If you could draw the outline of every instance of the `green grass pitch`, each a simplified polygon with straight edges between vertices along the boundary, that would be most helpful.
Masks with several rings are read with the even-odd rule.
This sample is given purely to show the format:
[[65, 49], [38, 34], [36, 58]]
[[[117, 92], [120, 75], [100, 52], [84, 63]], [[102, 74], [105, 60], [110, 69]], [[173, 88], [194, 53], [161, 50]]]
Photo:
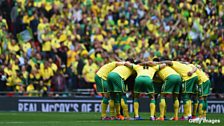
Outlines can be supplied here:
[[[141, 120], [139, 121], [135, 120], [129, 121], [128, 120], [122, 121], [116, 120], [118, 121], [103, 121], [99, 120], [100, 114], [101, 113], [43, 113], [39, 112], [35, 113], [28, 112], [30, 113], [20, 112], [0, 112], [0, 126], [120, 126], [118, 125], [127, 126], [185, 126], [198, 125], [200, 124], [194, 124], [190, 123], [187, 121], [152, 121], [148, 120], [149, 116], [148, 115], [150, 114], [146, 113], [141, 113], [141, 115], [144, 119], [148, 119], [146, 120]], [[205, 123], [199, 125], [208, 126], [212, 125], [217, 126], [224, 126], [224, 114], [208, 114], [206, 119], [218, 119], [222, 122], [218, 124], [205, 124]], [[166, 114], [170, 117], [171, 117], [171, 113]]]

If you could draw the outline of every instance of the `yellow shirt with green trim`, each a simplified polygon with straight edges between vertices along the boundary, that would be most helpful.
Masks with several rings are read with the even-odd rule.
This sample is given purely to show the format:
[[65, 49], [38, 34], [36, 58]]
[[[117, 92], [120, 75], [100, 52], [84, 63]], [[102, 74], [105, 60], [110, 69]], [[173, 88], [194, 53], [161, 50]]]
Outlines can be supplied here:
[[58, 68], [57, 65], [54, 63], [53, 64], [52, 62], [51, 67], [54, 73], [55, 72], [59, 69]]
[[[48, 41], [44, 41], [42, 47], [42, 51], [51, 51], [51, 40], [46, 40]], [[41, 36], [43, 40], [44, 39], [52, 38], [52, 35], [47, 34], [49, 35], [44, 35], [44, 34]]]
[[45, 79], [49, 79], [52, 75], [53, 77], [53, 70], [52, 69], [48, 67], [49, 68], [40, 69], [40, 72], [44, 80]]
[[51, 41], [51, 47], [56, 49], [60, 48], [60, 43], [58, 39], [59, 38], [53, 37]]
[[158, 74], [161, 79], [164, 80], [169, 76], [172, 75], [179, 75], [177, 72], [170, 67], [168, 66], [167, 66], [162, 69], [158, 71]]
[[30, 47], [31, 49], [31, 44], [29, 42], [25, 42], [21, 44], [22, 46], [23, 51], [26, 53], [27, 53], [27, 51]]
[[98, 71], [98, 66], [94, 63], [90, 64], [92, 65], [87, 64], [85, 65], [82, 72], [83, 72], [83, 75], [86, 80], [86, 81], [94, 83], [95, 81], [95, 76], [97, 69]]
[[154, 84], [163, 84], [165, 82], [159, 77], [158, 73], [154, 73], [156, 74], [154, 75], [153, 80]]
[[110, 72], [114, 72], [120, 75], [123, 80], [125, 80], [132, 74], [133, 70], [130, 68], [126, 66], [118, 66], [113, 70]]
[[[198, 85], [200, 85], [204, 82], [205, 82], [209, 80], [209, 78], [206, 74], [206, 73], [202, 71], [202, 70], [197, 68], [196, 73], [198, 77]], [[189, 66], [196, 67], [195, 65], [191, 64], [189, 64], [191, 65]]]
[[76, 58], [75, 58], [77, 54], [78, 53], [72, 50], [68, 50], [67, 53], [67, 67], [69, 67], [74, 61], [75, 63]]
[[134, 65], [133, 64], [133, 68], [137, 73], [137, 77], [140, 76], [148, 76], [152, 79], [153, 78], [156, 71], [159, 70], [159, 65], [154, 66], [152, 67], [148, 66]]
[[18, 44], [13, 45], [10, 43], [8, 43], [8, 48], [10, 52], [14, 52], [14, 53], [20, 50], [20, 48]]
[[116, 62], [113, 62], [106, 64], [100, 68], [96, 74], [100, 77], [104, 79], [105, 80], [107, 80], [107, 77], [110, 72], [116, 67]]
[[177, 61], [172, 61], [173, 65], [171, 67], [178, 73], [179, 73], [183, 80], [186, 81], [192, 78], [198, 76], [196, 75], [198, 74], [194, 73], [190, 76], [188, 76], [188, 72], [192, 71], [193, 68], [190, 66], [186, 64], [181, 63]]

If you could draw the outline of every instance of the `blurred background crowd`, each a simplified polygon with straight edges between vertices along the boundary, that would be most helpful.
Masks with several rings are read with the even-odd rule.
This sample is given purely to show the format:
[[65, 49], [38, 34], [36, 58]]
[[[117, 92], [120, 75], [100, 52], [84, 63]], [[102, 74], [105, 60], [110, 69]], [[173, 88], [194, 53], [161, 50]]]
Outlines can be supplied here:
[[195, 63], [200, 64], [210, 77], [214, 93], [224, 93], [224, 8], [224, 0], [110, 0], [106, 1], [100, 0], [0, 0], [0, 80], [0, 91], [29, 92], [46, 92], [50, 91], [61, 92], [70, 92], [81, 88], [93, 88], [95, 73], [101, 66], [117, 57], [124, 59], [130, 57], [138, 59], [146, 59], [150, 60], [156, 56], [162, 59], [179, 60], [183, 60]]

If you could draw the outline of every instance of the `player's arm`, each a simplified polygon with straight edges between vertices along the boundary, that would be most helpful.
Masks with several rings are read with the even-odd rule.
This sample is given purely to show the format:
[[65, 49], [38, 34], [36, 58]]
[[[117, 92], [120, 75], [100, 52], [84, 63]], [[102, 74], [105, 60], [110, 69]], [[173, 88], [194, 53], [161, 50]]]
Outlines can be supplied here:
[[165, 63], [167, 65], [172, 66], [173, 64], [173, 62], [171, 61], [163, 61], [160, 63]]
[[143, 62], [138, 64], [138, 65], [142, 65], [153, 66], [157, 65], [157, 63], [152, 61], [146, 61], [148, 62]]
[[188, 72], [188, 76], [190, 76], [197, 71], [197, 67], [193, 66], [191, 66], [192, 68], [192, 70]]
[[116, 66], [121, 66], [125, 64], [125, 62], [116, 62]]
[[163, 63], [159, 65], [159, 70], [160, 70], [166, 67], [166, 65], [167, 64]]
[[115, 59], [116, 60], [119, 62], [122, 62], [122, 60], [117, 56], [114, 57]]
[[133, 64], [129, 62], [125, 62], [124, 65], [130, 68], [133, 68]]

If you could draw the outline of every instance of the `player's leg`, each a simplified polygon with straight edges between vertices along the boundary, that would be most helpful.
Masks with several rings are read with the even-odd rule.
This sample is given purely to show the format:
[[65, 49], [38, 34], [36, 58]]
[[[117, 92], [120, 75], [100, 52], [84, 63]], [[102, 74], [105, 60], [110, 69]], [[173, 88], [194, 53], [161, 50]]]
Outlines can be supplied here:
[[106, 80], [104, 80], [97, 75], [95, 76], [95, 80], [97, 88], [97, 92], [102, 93], [103, 97], [102, 101], [101, 102], [101, 119], [104, 120], [109, 120], [109, 118], [107, 116], [106, 112], [109, 100], [109, 94], [107, 92], [107, 87], [108, 85]]
[[121, 98], [124, 91], [125, 91], [125, 87], [124, 82], [120, 76], [119, 74], [115, 73], [112, 72], [114, 77], [113, 82], [113, 87], [115, 94], [116, 92], [115, 99], [115, 103], [114, 101], [115, 105], [115, 109], [117, 114], [116, 119], [123, 120], [124, 120], [124, 118], [120, 113]]
[[160, 113], [159, 119], [158, 117], [157, 120], [164, 120], [165, 113], [166, 103], [165, 99], [166, 95], [161, 93], [159, 105]]
[[163, 85], [162, 84], [161, 93], [159, 105], [160, 111], [160, 117], [156, 119], [159, 120], [164, 120], [166, 105], [166, 101], [165, 100], [167, 93], [166, 88], [167, 88], [166, 84], [167, 86], [167, 81], [166, 79]]
[[134, 118], [135, 120], [139, 120], [140, 119], [139, 110], [139, 96], [141, 91], [142, 93], [142, 88], [141, 88], [143, 84], [144, 80], [145, 81], [143, 77], [140, 76], [135, 79], [134, 92]]
[[124, 120], [124, 117], [120, 114], [121, 108], [121, 97], [122, 95], [119, 91], [117, 94], [116, 92], [115, 103], [115, 108], [117, 115], [116, 114], [116, 119], [120, 120]]
[[159, 105], [160, 113], [160, 117], [156, 119], [159, 120], [164, 120], [166, 106], [166, 102], [165, 99], [167, 94], [166, 91], [166, 85], [167, 81], [166, 79], [163, 85], [162, 84], [161, 93]]
[[[189, 104], [188, 102], [189, 105], [188, 108], [189, 106], [188, 111], [188, 119], [191, 119], [192, 117], [192, 108], [193, 110], [193, 114], [195, 111], [195, 115], [196, 114], [198, 106], [198, 77], [195, 77], [193, 78], [188, 81], [187, 88], [188, 93], [190, 93], [190, 99], [188, 100]], [[192, 101], [193, 103], [193, 108], [192, 105]]]
[[103, 93], [103, 97], [104, 96], [102, 101], [101, 104], [101, 119], [104, 120], [109, 120], [109, 118], [107, 116], [106, 112], [109, 102], [110, 98], [109, 100], [109, 94], [107, 93]]
[[179, 98], [178, 100], [179, 96], [180, 88], [182, 80], [180, 76], [178, 75], [171, 75], [169, 76], [167, 81], [168, 81], [166, 92], [168, 93], [172, 92], [173, 98], [173, 100], [174, 114], [173, 118], [170, 119], [172, 120], [176, 120], [174, 121], [178, 120], [179, 104]]
[[199, 97], [198, 99], [198, 94], [196, 91], [196, 94], [193, 94], [193, 106], [192, 119], [196, 118], [197, 110], [198, 110], [199, 100], [198, 101]]
[[156, 120], [155, 116], [156, 108], [155, 98], [154, 94], [151, 94], [149, 98], [150, 98], [150, 120], [153, 120], [151, 121]]
[[181, 119], [182, 120], [188, 120], [189, 106], [189, 102], [188, 101], [190, 98], [188, 93], [184, 93], [182, 96], [183, 106], [184, 110], [183, 115]]
[[203, 119], [206, 119], [206, 114], [208, 106], [207, 97], [210, 93], [210, 90], [211, 84], [209, 80], [207, 81], [206, 82], [202, 84], [203, 89], [202, 90], [202, 95], [204, 98], [203, 114]]
[[199, 114], [199, 118], [202, 118], [203, 114], [203, 109], [205, 102], [204, 104], [204, 99], [201, 95], [199, 98], [199, 109], [198, 107]]
[[155, 115], [156, 108], [155, 99], [155, 90], [154, 86], [153, 81], [150, 77], [144, 77], [147, 79], [144, 79], [145, 83], [144, 81], [145, 92], [149, 94], [150, 104], [149, 103], [150, 109], [150, 120], [156, 120]]
[[127, 96], [124, 94], [123, 93], [121, 100], [121, 106], [123, 110], [123, 114], [125, 118], [125, 119], [129, 120], [130, 119], [130, 115], [129, 114], [128, 109]]
[[114, 120], [115, 118], [115, 93], [110, 93], [110, 99], [109, 104], [110, 112], [111, 120]]
[[208, 107], [207, 96], [204, 96], [204, 100], [203, 113], [202, 118], [206, 120], [207, 109]]
[[120, 102], [116, 92], [115, 93], [116, 89], [115, 91], [116, 85], [116, 81], [117, 83], [116, 79], [120, 77], [115, 73], [111, 72], [112, 73], [109, 73], [107, 78], [108, 86], [108, 91], [110, 95], [110, 99], [111, 99], [109, 104], [110, 106], [110, 115], [112, 120], [116, 118], [115, 117], [114, 108], [115, 108], [117, 114], [120, 114]]
[[191, 116], [191, 110], [192, 110], [191, 106], [192, 102], [190, 98], [191, 94], [193, 93], [193, 89], [195, 85], [195, 83], [196, 85], [198, 81], [198, 77], [194, 77], [182, 83], [182, 89], [183, 97], [182, 101], [183, 99], [184, 109], [184, 114], [182, 118], [180, 119], [183, 120], [188, 120], [189, 116], [189, 113]]
[[[155, 105], [159, 104], [160, 98], [158, 101], [158, 98], [161, 93], [161, 91], [163, 83], [161, 82], [154, 82], [153, 80], [154, 91], [155, 89], [155, 96], [154, 94], [155, 100]], [[156, 120], [156, 108], [155, 110], [155, 113], [154, 116]]]
[[134, 93], [134, 117], [135, 119], [139, 118], [139, 93]]
[[165, 96], [173, 93], [173, 91], [175, 87], [176, 79], [176, 75], [171, 75], [166, 78], [161, 90], [161, 94], [160, 107], [160, 120], [163, 120], [165, 117], [166, 107], [166, 103]]
[[174, 111], [174, 115], [172, 120], [178, 120], [179, 106], [180, 102], [179, 104], [179, 98], [178, 100], [179, 94], [175, 94], [174, 92], [173, 97], [173, 103]]

